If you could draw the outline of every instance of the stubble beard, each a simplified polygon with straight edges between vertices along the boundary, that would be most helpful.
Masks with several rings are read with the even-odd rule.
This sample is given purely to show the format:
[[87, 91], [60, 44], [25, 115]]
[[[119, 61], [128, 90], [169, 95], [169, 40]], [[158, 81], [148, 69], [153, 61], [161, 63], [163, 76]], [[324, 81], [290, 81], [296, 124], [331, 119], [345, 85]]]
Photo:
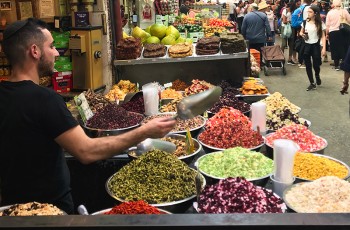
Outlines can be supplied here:
[[40, 58], [38, 66], [38, 70], [39, 78], [45, 77], [48, 76], [52, 76], [54, 74], [54, 70], [51, 63], [46, 59], [44, 55], [43, 54]]

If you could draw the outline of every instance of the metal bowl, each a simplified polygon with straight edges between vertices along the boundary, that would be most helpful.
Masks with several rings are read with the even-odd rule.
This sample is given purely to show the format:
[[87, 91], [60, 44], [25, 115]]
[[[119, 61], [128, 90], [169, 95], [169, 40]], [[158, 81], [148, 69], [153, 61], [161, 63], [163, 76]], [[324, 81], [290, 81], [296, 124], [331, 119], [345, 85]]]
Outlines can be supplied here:
[[[211, 146], [206, 144], [199, 140], [201, 139], [199, 138], [201, 134], [200, 133], [197, 139], [201, 145], [210, 150], [222, 151], [226, 149], [222, 148], [219, 148]], [[263, 137], [263, 143], [260, 144], [260, 145], [250, 148], [246, 148], [250, 150], [256, 151], [258, 152], [263, 145], [264, 147], [265, 141], [265, 137]], [[233, 146], [229, 148], [238, 147], [242, 147], [240, 146]]]
[[[187, 198], [180, 200], [166, 203], [154, 204], [149, 204], [155, 207], [163, 209], [172, 213], [182, 213], [186, 211], [192, 204], [193, 200], [196, 198], [197, 194], [195, 194]], [[107, 192], [110, 196], [118, 201], [123, 202], [127, 202], [127, 201], [115, 196], [109, 188], [108, 185], [114, 174], [106, 181], [105, 187]], [[201, 177], [202, 185], [202, 189], [205, 187], [206, 183], [205, 177], [201, 174], [199, 173]], [[197, 171], [191, 168], [191, 170], [197, 172]]]
[[[204, 127], [206, 123], [206, 119], [202, 116], [196, 116], [198, 117], [202, 120], [202, 124], [194, 128], [190, 129], [191, 135], [192, 137], [197, 136], [200, 130], [200, 129]], [[186, 130], [181, 130], [179, 131], [172, 131], [168, 133], [170, 134], [184, 134], [188, 131]], [[174, 112], [168, 112], [164, 113], [159, 113], [156, 115], [162, 115], [167, 116], [172, 115], [170, 116], [174, 116], [177, 114]], [[143, 124], [143, 122], [140, 123]]]
[[[266, 146], [266, 154], [269, 158], [273, 159], [273, 146], [269, 145], [265, 140]], [[325, 147], [326, 149], [328, 145], [328, 144], [327, 140], [321, 137], [316, 135], [316, 136], [321, 138], [325, 143], [325, 146], [322, 148], [318, 150], [315, 150], [310, 153], [313, 153], [324, 154]], [[274, 134], [275, 133], [270, 133], [265, 136], [266, 141], [267, 139], [269, 136]]]
[[[11, 205], [9, 205], [0, 207], [0, 212], [2, 212], [8, 209], [14, 205], [17, 205], [15, 204]], [[60, 209], [60, 210], [63, 214], [61, 215], [68, 215], [64, 210]], [[57, 205], [56, 207], [58, 208]]]
[[[83, 121], [79, 118], [78, 117], [78, 121], [87, 135], [92, 138], [102, 137], [107, 136], [114, 136], [119, 135], [123, 133], [127, 132], [140, 126], [140, 123], [139, 123], [135, 125], [123, 128], [117, 129], [105, 130], [107, 129], [98, 129], [89, 127], [85, 125]], [[136, 113], [134, 114], [137, 114], [143, 117], [143, 115], [141, 114]], [[135, 112], [128, 112], [130, 113], [134, 113]]]
[[[283, 213], [286, 213], [287, 209], [287, 206], [285, 202], [284, 201], [281, 208]], [[194, 210], [198, 213], [200, 213], [198, 209], [198, 203], [196, 202], [194, 202], [193, 205]], [[272, 194], [278, 198], [282, 199], [280, 196], [275, 193]], [[270, 191], [272, 190], [270, 189], [265, 189]], [[258, 185], [257, 187], [259, 187]]]
[[[190, 164], [196, 155], [202, 150], [202, 146], [201, 145], [196, 139], [192, 138], [192, 139], [194, 143], [194, 147], [195, 151], [191, 154], [190, 155], [182, 156], [181, 156], [177, 158], [183, 161], [188, 164]], [[178, 139], [181, 140], [186, 141], [186, 137], [185, 135], [175, 134], [169, 134], [165, 136], [168, 137], [170, 137], [174, 139]], [[137, 159], [138, 157], [137, 155], [133, 154], [133, 151], [131, 150], [127, 152], [128, 156], [133, 159]]]
[[[346, 180], [350, 177], [350, 169], [349, 165], [348, 165], [345, 163], [339, 160], [332, 157], [320, 154], [312, 153], [313, 155], [329, 159], [334, 161], [342, 165], [347, 168], [348, 172], [348, 174], [343, 178], [341, 179]], [[294, 177], [296, 178], [294, 183], [306, 182], [310, 182], [314, 180], [310, 180], [298, 177]]]
[[[93, 213], [89, 215], [105, 215], [104, 213], [108, 212], [113, 208], [109, 208], [107, 209], [101, 210]], [[159, 211], [164, 213], [165, 214], [172, 214], [171, 212], [161, 209], [158, 208]], [[117, 214], [115, 215], [119, 215], [121, 214]]]
[[[199, 168], [199, 161], [203, 158], [204, 158], [208, 155], [212, 154], [216, 154], [222, 151], [217, 151], [219, 152], [214, 152], [204, 155], [197, 159], [197, 162], [196, 160], [195, 165], [198, 169], [201, 174], [203, 174], [206, 179], [208, 185], [209, 184], [214, 184], [218, 182], [222, 179], [226, 179], [227, 177], [226, 178], [213, 176], [214, 175], [210, 175], [203, 171]], [[245, 179], [251, 182], [255, 185], [260, 186], [265, 186], [267, 183], [269, 179], [270, 175], [274, 174], [273, 173], [272, 171], [271, 173], [261, 177], [257, 178], [247, 178]]]

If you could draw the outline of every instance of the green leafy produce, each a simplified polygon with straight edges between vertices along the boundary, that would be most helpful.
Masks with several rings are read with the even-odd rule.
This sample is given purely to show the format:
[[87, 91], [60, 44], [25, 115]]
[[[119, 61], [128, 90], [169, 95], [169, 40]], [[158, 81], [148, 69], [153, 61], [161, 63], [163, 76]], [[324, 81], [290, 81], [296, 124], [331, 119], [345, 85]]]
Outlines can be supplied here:
[[274, 165], [273, 160], [266, 157], [261, 153], [253, 151], [244, 148], [238, 147], [228, 149], [221, 152], [206, 155], [199, 160], [199, 169], [208, 175], [220, 178], [237, 177], [244, 177], [247, 179], [259, 178], [268, 175], [272, 173], [274, 169]]

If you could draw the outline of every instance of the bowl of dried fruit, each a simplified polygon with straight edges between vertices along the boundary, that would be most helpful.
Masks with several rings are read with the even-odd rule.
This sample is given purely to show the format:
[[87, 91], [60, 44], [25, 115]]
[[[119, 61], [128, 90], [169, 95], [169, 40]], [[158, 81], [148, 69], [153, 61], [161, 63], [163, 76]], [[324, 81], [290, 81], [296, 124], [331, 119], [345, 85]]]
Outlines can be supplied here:
[[[190, 164], [194, 158], [202, 149], [201, 145], [196, 139], [192, 138], [193, 144], [193, 150], [188, 150], [187, 147], [186, 137], [185, 135], [175, 134], [169, 134], [162, 138], [162, 140], [163, 140], [174, 143], [176, 146], [176, 150], [173, 154], [174, 156], [188, 164]], [[130, 158], [135, 159], [139, 157], [139, 155], [137, 155], [135, 151], [131, 150], [127, 152], [127, 153]]]

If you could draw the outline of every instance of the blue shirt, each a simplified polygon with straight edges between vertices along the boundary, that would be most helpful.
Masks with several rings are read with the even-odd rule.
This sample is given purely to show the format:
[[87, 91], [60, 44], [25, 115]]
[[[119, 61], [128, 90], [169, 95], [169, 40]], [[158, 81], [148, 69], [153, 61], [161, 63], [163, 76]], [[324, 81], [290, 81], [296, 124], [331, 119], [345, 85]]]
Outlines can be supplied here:
[[245, 39], [250, 41], [249, 42], [252, 44], [261, 43], [265, 43], [267, 38], [271, 36], [271, 32], [268, 20], [266, 14], [262, 12], [256, 11], [252, 11], [245, 16], [243, 21], [242, 26], [241, 32]]

